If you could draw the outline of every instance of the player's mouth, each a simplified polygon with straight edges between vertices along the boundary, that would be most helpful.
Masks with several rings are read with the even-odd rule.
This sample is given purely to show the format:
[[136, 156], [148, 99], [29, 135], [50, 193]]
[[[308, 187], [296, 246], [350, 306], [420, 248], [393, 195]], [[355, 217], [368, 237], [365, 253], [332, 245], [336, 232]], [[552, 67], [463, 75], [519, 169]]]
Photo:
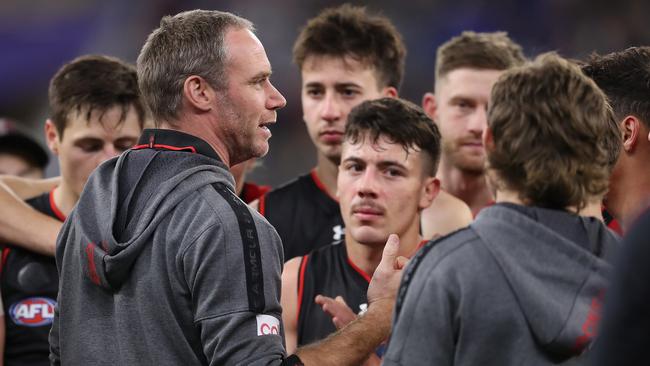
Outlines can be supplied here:
[[320, 140], [327, 144], [339, 144], [342, 142], [344, 134], [340, 131], [336, 130], [324, 130], [319, 133], [319, 136]]
[[469, 149], [473, 150], [482, 151], [485, 149], [481, 140], [465, 140], [460, 142], [460, 147]]
[[384, 210], [380, 207], [374, 204], [358, 204], [352, 206], [351, 210], [353, 216], [362, 221], [367, 221], [376, 219], [384, 215]]

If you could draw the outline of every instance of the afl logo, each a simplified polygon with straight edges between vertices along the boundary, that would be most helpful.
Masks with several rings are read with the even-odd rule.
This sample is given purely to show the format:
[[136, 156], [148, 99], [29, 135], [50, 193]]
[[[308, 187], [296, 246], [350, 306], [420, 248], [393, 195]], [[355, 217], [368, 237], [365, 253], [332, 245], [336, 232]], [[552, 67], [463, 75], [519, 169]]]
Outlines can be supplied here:
[[31, 327], [43, 326], [52, 324], [54, 316], [54, 310], [56, 303], [54, 300], [43, 297], [31, 297], [14, 304], [9, 308], [9, 315], [15, 324]]

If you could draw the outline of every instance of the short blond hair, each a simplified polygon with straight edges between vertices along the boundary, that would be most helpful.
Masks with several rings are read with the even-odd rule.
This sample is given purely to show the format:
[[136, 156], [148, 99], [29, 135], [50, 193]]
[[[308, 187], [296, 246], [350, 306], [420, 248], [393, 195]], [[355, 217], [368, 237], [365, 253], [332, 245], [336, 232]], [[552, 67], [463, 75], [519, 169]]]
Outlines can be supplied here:
[[506, 32], [479, 33], [470, 31], [464, 31], [461, 35], [454, 37], [440, 46], [437, 51], [436, 60], [435, 76], [437, 81], [450, 72], [457, 69], [462, 68], [484, 69], [491, 70], [505, 70], [515, 66], [521, 66], [526, 60], [522, 50], [522, 47], [509, 38]]

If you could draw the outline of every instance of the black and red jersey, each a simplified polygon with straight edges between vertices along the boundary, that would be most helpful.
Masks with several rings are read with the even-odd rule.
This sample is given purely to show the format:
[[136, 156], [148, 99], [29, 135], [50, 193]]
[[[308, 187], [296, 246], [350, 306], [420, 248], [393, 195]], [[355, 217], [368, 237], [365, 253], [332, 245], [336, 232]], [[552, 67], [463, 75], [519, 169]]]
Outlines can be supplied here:
[[289, 259], [307, 254], [313, 250], [340, 240], [344, 238], [344, 224], [340, 212], [338, 201], [327, 193], [313, 169], [309, 174], [305, 174], [290, 182], [269, 192], [261, 197], [259, 203], [259, 211], [276, 229], [282, 240], [285, 262]]
[[[348, 256], [344, 241], [339, 241], [313, 251], [303, 257], [299, 266], [297, 308], [297, 346], [306, 345], [325, 338], [337, 330], [331, 318], [314, 300], [317, 295], [322, 295], [334, 298], [341, 295], [346, 303], [355, 313], [360, 314], [368, 309], [367, 292], [371, 276], [356, 265]], [[382, 357], [386, 345], [381, 345], [376, 351], [377, 356]], [[416, 248], [413, 255], [427, 242], [422, 240]]]
[[298, 345], [305, 345], [323, 339], [336, 330], [331, 317], [322, 310], [321, 306], [314, 302], [316, 295], [323, 295], [333, 298], [337, 296], [342, 296], [350, 308], [357, 313], [367, 310], [367, 291], [371, 276], [359, 268], [348, 258], [345, 245], [342, 241], [318, 249], [303, 257], [299, 268], [298, 293], [298, 316], [297, 341]]
[[602, 210], [602, 214], [604, 221], [604, 222], [608, 228], [612, 230], [618, 234], [622, 236], [623, 232], [622, 228], [619, 223], [603, 205], [601, 212]]
[[[54, 315], [58, 289], [58, 274], [54, 257], [41, 255], [15, 246], [3, 246], [0, 270], [0, 287], [5, 313], [6, 335], [4, 361], [6, 366], [17, 365], [49, 365], [49, 348], [48, 337]], [[56, 208], [51, 192], [26, 201], [35, 209], [47, 215], [63, 221], [66, 217]]]
[[239, 197], [247, 204], [259, 198], [270, 191], [272, 187], [265, 185], [258, 185], [254, 183], [250, 182], [245, 182]]

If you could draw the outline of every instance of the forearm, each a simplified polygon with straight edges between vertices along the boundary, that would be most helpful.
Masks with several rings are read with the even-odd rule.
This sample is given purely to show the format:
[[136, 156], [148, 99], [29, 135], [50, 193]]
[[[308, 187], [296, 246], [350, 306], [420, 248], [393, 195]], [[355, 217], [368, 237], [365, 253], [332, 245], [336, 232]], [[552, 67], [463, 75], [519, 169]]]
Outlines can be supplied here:
[[0, 240], [46, 255], [54, 256], [56, 243], [56, 238], [61, 227], [61, 223], [38, 212], [25, 203], [18, 197], [9, 191], [5, 185], [0, 182], [0, 207], [2, 207], [2, 213], [0, 216]]
[[296, 353], [306, 366], [315, 365], [359, 365], [366, 361], [371, 353], [384, 341], [389, 337], [391, 326], [393, 305], [392, 301], [378, 301], [370, 305], [366, 313], [326, 339], [314, 344], [299, 348]]
[[0, 175], [0, 185], [12, 192], [21, 200], [26, 200], [50, 191], [60, 184], [61, 178], [57, 177], [45, 179], [33, 179], [4, 175]]

